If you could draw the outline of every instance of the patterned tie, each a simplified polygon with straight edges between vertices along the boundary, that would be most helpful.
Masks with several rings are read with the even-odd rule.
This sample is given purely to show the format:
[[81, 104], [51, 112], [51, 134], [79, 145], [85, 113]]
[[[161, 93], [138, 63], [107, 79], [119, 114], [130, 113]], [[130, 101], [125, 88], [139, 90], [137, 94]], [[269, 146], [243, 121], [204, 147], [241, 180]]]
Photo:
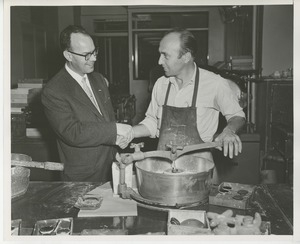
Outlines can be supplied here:
[[87, 84], [87, 82], [86, 77], [83, 77], [82, 81], [82, 85], [83, 89], [86, 93], [94, 105], [100, 113], [101, 114], [102, 114], [98, 105], [93, 94], [91, 90]]

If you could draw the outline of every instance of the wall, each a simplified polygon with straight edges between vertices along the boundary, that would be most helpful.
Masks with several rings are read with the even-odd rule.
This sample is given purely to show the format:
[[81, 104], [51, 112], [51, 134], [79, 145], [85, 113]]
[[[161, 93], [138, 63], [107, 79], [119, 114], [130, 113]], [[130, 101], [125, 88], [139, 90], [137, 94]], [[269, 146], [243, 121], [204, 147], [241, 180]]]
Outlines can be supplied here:
[[58, 7], [58, 31], [59, 33], [65, 28], [69, 25], [75, 24], [74, 23], [74, 15], [73, 6], [62, 6]]
[[262, 53], [262, 75], [267, 76], [271, 74], [276, 70], [281, 71], [293, 67], [293, 5], [285, 6], [279, 6], [271, 5], [269, 6], [264, 6], [263, 19], [263, 30]]
[[[58, 9], [57, 7], [44, 7], [36, 6], [34, 7], [22, 6], [11, 7], [11, 82], [11, 87], [17, 87], [18, 80], [26, 78], [42, 78], [47, 79], [52, 77], [58, 70], [61, 67], [62, 61], [59, 57], [58, 28], [58, 17], [57, 13]], [[28, 62], [32, 67], [34, 64], [34, 60], [23, 60], [23, 55], [25, 50], [27, 54], [31, 53], [32, 57], [39, 54], [33, 52], [39, 50], [39, 46], [40, 42], [36, 44], [37, 49], [27, 50], [24, 46], [24, 34], [25, 26], [29, 26], [33, 31], [37, 28], [46, 31], [46, 39], [44, 48], [46, 44], [46, 54], [42, 54], [41, 58], [46, 67], [42, 67], [39, 61], [34, 68], [44, 71], [44, 72], [36, 72], [37, 76], [42, 73], [42, 77], [29, 77], [25, 77], [26, 71], [25, 73], [24, 67], [28, 67]], [[31, 46], [35, 46], [33, 42]]]
[[46, 51], [47, 51], [45, 59], [45, 64], [47, 72], [47, 78], [49, 79], [55, 75], [61, 67], [63, 62], [60, 56], [59, 42], [58, 23], [58, 7], [49, 6], [47, 7], [31, 7], [32, 22], [37, 25], [41, 25], [46, 32]]
[[22, 37], [22, 32], [21, 25], [22, 27], [22, 22], [30, 22], [30, 9], [27, 7], [11, 7], [11, 62], [11, 86], [13, 87], [17, 85], [19, 79], [25, 78], [23, 76], [23, 59], [22, 40], [21, 35]]
[[212, 7], [207, 9], [209, 9], [209, 41], [208, 39], [209, 47], [209, 51], [208, 53], [209, 57], [208, 64], [211, 65], [215, 64], [218, 61], [223, 61], [225, 57], [224, 43], [225, 37], [225, 26], [222, 22], [221, 17], [219, 13], [218, 7]]

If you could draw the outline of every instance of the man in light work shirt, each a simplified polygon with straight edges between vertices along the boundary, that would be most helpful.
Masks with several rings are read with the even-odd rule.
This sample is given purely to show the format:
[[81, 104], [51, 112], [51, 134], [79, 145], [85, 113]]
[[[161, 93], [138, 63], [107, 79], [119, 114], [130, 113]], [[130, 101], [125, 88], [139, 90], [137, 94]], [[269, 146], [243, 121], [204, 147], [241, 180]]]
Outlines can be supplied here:
[[[164, 68], [165, 76], [160, 77], [155, 84], [153, 89], [151, 101], [147, 110], [145, 119], [138, 125], [133, 127], [135, 138], [142, 137], [159, 137], [158, 150], [165, 150], [165, 144], [174, 138], [174, 134], [181, 134], [186, 137], [185, 145], [207, 142], [211, 142], [217, 130], [220, 112], [224, 115], [227, 121], [227, 125], [222, 132], [216, 137], [215, 141], [220, 141], [222, 144], [224, 155], [231, 158], [242, 151], [242, 144], [240, 139], [236, 132], [241, 129], [245, 122], [245, 114], [239, 104], [237, 95], [233, 91], [230, 86], [229, 81], [214, 73], [197, 67], [194, 60], [197, 49], [196, 41], [193, 35], [189, 31], [182, 29], [174, 29], [165, 35], [160, 43], [159, 50], [160, 54], [159, 63]], [[213, 160], [210, 151], [204, 153], [206, 158]], [[219, 150], [223, 150], [220, 146]]]

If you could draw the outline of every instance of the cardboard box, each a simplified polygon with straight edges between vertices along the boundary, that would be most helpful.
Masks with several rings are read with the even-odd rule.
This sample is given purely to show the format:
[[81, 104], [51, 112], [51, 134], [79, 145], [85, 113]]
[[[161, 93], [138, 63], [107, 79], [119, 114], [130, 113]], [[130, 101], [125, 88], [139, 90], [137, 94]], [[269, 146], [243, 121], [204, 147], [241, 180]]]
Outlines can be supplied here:
[[[210, 235], [212, 234], [207, 217], [205, 211], [197, 210], [177, 210], [173, 209], [168, 211], [167, 233], [169, 235]], [[184, 221], [191, 220], [191, 219], [200, 221], [205, 226], [201, 227], [197, 227], [197, 226], [193, 224], [188, 225], [190, 226], [182, 225]], [[174, 218], [180, 223], [179, 225], [175, 224], [174, 223]]]

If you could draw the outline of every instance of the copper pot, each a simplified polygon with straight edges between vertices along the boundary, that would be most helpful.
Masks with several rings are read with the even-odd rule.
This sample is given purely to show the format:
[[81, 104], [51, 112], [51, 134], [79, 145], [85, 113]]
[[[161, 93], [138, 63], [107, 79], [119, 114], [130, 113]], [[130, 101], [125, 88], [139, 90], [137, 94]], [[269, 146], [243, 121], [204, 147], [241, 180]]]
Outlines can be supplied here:
[[139, 193], [143, 198], [150, 200], [156, 203], [166, 204], [171, 206], [179, 204], [179, 205], [190, 204], [200, 202], [207, 202], [211, 186], [211, 182], [214, 165], [214, 163], [207, 159], [190, 155], [180, 156], [175, 162], [176, 167], [179, 171], [176, 173], [172, 173], [172, 165], [170, 161], [159, 158], [147, 158], [135, 163], [137, 178], [137, 185]]

